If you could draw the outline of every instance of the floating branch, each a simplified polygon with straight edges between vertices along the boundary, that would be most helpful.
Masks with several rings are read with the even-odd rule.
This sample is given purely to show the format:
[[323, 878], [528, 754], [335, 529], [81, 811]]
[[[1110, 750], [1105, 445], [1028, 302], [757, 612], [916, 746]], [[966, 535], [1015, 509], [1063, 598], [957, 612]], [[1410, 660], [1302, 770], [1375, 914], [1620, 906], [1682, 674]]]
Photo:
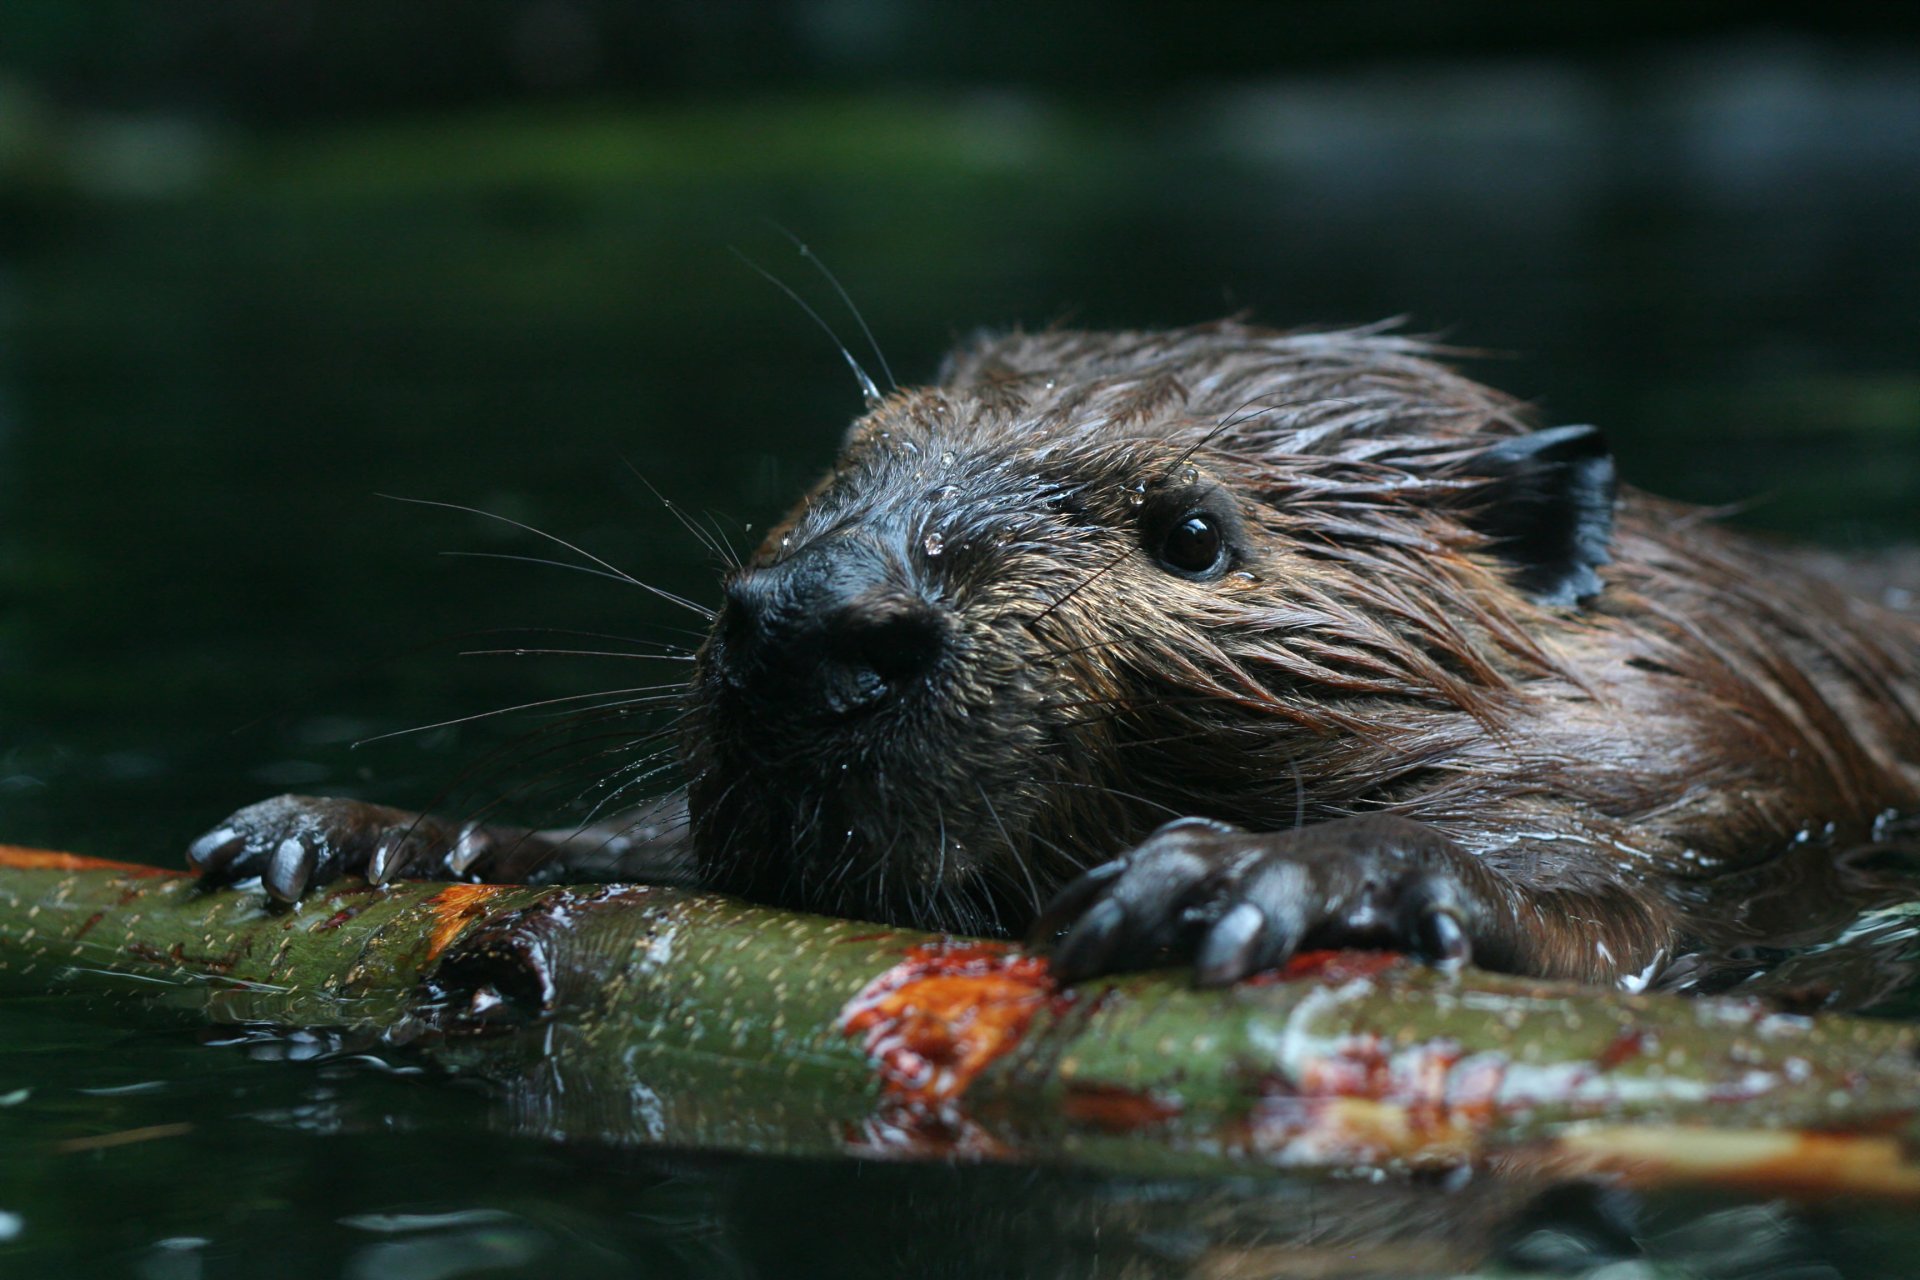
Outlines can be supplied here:
[[1146, 1173], [1348, 1168], [1534, 1170], [1744, 1183], [1775, 1190], [1920, 1196], [1920, 1170], [1906, 1155], [1920, 1079], [1913, 1028], [1870, 1020], [1780, 1015], [1754, 1002], [1634, 996], [1469, 971], [1450, 977], [1389, 955], [1309, 952], [1278, 974], [1223, 991], [1195, 991], [1177, 974], [1145, 974], [1057, 989], [1042, 958], [1005, 943], [947, 938], [754, 907], [729, 899], [662, 888], [342, 884], [288, 911], [269, 910], [260, 892], [203, 892], [184, 874], [0, 845], [0, 979], [61, 986], [216, 1021], [327, 1029], [399, 1045], [493, 1086], [507, 1127], [556, 1138], [805, 1154], [963, 1155], [1076, 1163]]

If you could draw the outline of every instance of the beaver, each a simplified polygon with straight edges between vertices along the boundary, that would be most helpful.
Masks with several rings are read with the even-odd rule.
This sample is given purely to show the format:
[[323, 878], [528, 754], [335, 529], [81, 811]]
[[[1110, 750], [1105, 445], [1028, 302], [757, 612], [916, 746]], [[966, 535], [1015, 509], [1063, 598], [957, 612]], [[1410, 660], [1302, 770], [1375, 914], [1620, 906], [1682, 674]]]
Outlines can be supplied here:
[[1803, 922], [1831, 887], [1836, 850], [1864, 844], [1920, 794], [1920, 626], [1693, 508], [1620, 487], [1605, 436], [1591, 425], [1534, 428], [1523, 405], [1454, 371], [1443, 350], [1383, 328], [1288, 333], [1231, 320], [1166, 332], [1016, 332], [973, 339], [948, 357], [935, 383], [874, 396], [827, 473], [725, 584], [682, 702], [685, 788], [613, 823], [551, 832], [443, 820], [353, 801], [287, 796], [243, 810], [192, 845], [189, 861], [214, 885], [256, 875], [282, 901], [341, 873], [499, 880], [632, 879], [693, 884], [770, 904], [933, 929], [1027, 935], [1050, 943], [1061, 980], [1163, 962], [1189, 964], [1201, 984], [1226, 984], [1313, 946], [1368, 945], [1532, 975], [1641, 986], [1676, 955], [1768, 939]]

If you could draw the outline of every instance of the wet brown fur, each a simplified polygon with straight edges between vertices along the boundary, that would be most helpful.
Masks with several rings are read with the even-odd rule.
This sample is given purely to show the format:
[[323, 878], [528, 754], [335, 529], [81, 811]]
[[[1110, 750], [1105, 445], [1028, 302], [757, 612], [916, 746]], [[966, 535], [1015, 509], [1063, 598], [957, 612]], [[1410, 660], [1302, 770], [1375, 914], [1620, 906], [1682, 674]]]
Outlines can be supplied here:
[[[1373, 330], [1291, 335], [1222, 322], [1173, 332], [1015, 334], [977, 339], [950, 357], [936, 386], [894, 392], [853, 427], [834, 471], [767, 540], [748, 572], [830, 537], [874, 537], [900, 562], [900, 590], [936, 599], [951, 618], [955, 654], [928, 695], [857, 728], [778, 722], [723, 680], [725, 626], [702, 652], [688, 739], [695, 844], [707, 882], [799, 906], [961, 928], [1013, 928], [1079, 869], [1125, 851], [1165, 818], [1193, 813], [1270, 831], [1347, 815], [1390, 813], [1433, 825], [1502, 876], [1539, 925], [1524, 970], [1601, 979], [1637, 974], [1683, 948], [1763, 936], [1777, 925], [1739, 907], [1920, 795], [1920, 626], [1803, 571], [1792, 557], [1716, 527], [1699, 509], [1623, 492], [1601, 595], [1580, 606], [1538, 604], [1471, 520], [1487, 486], [1467, 464], [1490, 441], [1529, 429], [1522, 406], [1443, 367], [1423, 343]], [[1163, 490], [1217, 488], [1230, 499], [1248, 555], [1231, 575], [1207, 584], [1169, 575], [1140, 550], [1136, 513]]]

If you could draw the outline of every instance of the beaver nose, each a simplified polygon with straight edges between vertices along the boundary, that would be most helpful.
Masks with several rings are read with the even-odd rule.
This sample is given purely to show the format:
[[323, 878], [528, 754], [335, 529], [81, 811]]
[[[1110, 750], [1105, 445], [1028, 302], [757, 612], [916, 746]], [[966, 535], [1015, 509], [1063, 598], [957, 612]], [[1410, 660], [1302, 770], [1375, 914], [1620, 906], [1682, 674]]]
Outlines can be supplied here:
[[837, 715], [868, 709], [908, 688], [936, 669], [948, 645], [948, 626], [943, 611], [905, 583], [906, 569], [877, 548], [841, 537], [817, 543], [779, 563], [737, 575], [727, 586], [722, 621], [725, 661], [735, 686], [777, 701], [814, 703]]

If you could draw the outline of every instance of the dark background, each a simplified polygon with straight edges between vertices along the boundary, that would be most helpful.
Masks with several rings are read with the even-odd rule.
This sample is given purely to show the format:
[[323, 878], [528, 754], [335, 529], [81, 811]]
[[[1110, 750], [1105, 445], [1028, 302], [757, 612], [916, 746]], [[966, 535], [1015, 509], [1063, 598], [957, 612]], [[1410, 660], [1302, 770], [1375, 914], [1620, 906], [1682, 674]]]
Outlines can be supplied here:
[[[692, 618], [600, 578], [439, 552], [558, 553], [502, 523], [379, 499], [379, 493], [473, 505], [548, 530], [664, 587], [712, 600], [716, 568], [630, 469], [745, 546], [827, 460], [859, 397], [831, 343], [734, 250], [787, 280], [858, 348], [858, 328], [774, 224], [803, 237], [844, 280], [902, 380], [928, 376], [952, 337], [985, 325], [1177, 325], [1240, 310], [1279, 326], [1390, 318], [1493, 353], [1474, 372], [1539, 404], [1543, 419], [1604, 424], [1631, 479], [1680, 497], [1740, 505], [1745, 524], [1852, 548], [1920, 537], [1920, 49], [1907, 7], [1720, 4], [702, 3], [7, 0], [0, 8], [0, 840], [163, 861], [231, 807], [283, 789], [349, 792], [461, 810], [507, 795], [527, 820], [555, 820], [591, 797], [592, 772], [516, 767], [534, 711], [351, 747], [354, 741], [520, 703], [672, 679], [659, 663], [461, 652], [576, 643], [516, 628], [558, 627], [686, 643]], [[404, 1150], [357, 1182], [340, 1145], [240, 1127], [229, 1157], [281, 1216], [196, 1220], [163, 1144], [118, 1157], [127, 1192], [176, 1206], [89, 1226], [87, 1169], [47, 1191], [41, 1156], [0, 1157], [0, 1213], [25, 1213], [21, 1266], [74, 1241], [88, 1258], [153, 1261], [167, 1232], [247, 1245], [257, 1265], [327, 1275], [352, 1249], [328, 1215], [400, 1200], [432, 1153]], [[60, 1105], [11, 1122], [58, 1134], [106, 1119], [62, 1088], [103, 1069], [98, 1031], [16, 1016], [0, 1065]], [[223, 1104], [177, 1091], [196, 1059], [157, 1057], [161, 1102], [112, 1117], [133, 1125]], [[506, 1144], [479, 1153], [500, 1179], [568, 1180]], [[219, 1087], [277, 1095], [292, 1087], [280, 1063]]]

